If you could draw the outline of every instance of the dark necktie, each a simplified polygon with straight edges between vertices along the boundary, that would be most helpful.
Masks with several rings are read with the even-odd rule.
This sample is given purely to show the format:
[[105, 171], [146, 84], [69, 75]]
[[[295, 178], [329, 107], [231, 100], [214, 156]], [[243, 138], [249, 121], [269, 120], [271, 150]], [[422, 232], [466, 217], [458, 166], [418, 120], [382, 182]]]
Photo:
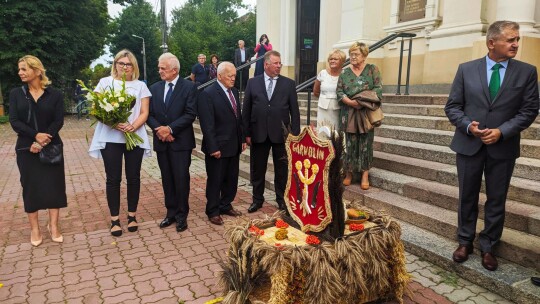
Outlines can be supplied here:
[[227, 90], [229, 97], [234, 113], [237, 118], [238, 116], [236, 102], [234, 97], [230, 89]]
[[498, 63], [492, 67], [492, 72], [489, 84], [489, 89], [491, 100], [492, 101], [494, 100], [500, 88], [500, 76], [499, 69], [500, 69], [502, 65]]
[[165, 99], [165, 104], [168, 108], [170, 101], [170, 100], [173, 90], [173, 83], [170, 83], [168, 84], [169, 88], [166, 94]]

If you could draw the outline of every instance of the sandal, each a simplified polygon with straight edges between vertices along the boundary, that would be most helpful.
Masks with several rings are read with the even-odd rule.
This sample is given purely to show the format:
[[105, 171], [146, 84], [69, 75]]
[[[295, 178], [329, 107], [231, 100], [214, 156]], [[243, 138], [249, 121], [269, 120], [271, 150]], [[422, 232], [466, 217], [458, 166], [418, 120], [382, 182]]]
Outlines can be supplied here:
[[[136, 232], [138, 230], [138, 226], [136, 218], [136, 216], [129, 216], [129, 214], [127, 218], [128, 220], [128, 231], [131, 232]], [[129, 226], [130, 223], [134, 223], [133, 222], [137, 225]]]
[[118, 219], [116, 220], [111, 220], [111, 229], [110, 231], [112, 236], [118, 237], [122, 235], [122, 229], [117, 230], [113, 231], [112, 229], [117, 226], [121, 228], [120, 224], [120, 220]]

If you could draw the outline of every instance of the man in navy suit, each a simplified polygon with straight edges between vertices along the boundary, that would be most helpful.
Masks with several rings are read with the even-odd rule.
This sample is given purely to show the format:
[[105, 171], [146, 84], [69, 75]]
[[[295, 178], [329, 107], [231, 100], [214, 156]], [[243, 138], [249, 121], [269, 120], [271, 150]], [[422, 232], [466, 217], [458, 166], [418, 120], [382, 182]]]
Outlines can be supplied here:
[[280, 53], [276, 51], [268, 51], [264, 57], [264, 73], [249, 80], [245, 92], [242, 116], [245, 130], [246, 143], [251, 146], [253, 169], [252, 183], [253, 187], [253, 201], [247, 212], [254, 212], [261, 208], [264, 201], [264, 188], [269, 152], [272, 148], [275, 175], [274, 179], [276, 198], [280, 210], [286, 210], [284, 193], [287, 180], [288, 164], [285, 146], [285, 140], [289, 133], [298, 135], [300, 131], [300, 117], [295, 82], [290, 79], [280, 75], [282, 65]]
[[520, 154], [520, 133], [531, 125], [538, 114], [539, 105], [538, 76], [534, 66], [512, 59], [516, 56], [519, 44], [519, 24], [509, 21], [496, 21], [488, 28], [486, 39], [488, 50], [487, 56], [460, 65], [454, 80], [445, 111], [451, 123], [457, 127], [450, 148], [457, 153], [456, 160], [459, 183], [458, 236], [459, 245], [453, 256], [454, 261], [460, 263], [466, 261], [473, 250], [478, 212], [479, 195], [483, 174], [485, 178], [487, 199], [485, 203], [484, 229], [479, 233], [479, 240], [483, 267], [491, 271], [497, 270], [498, 264], [492, 250], [502, 236], [505, 214], [505, 203], [510, 182], [515, 163]]
[[206, 213], [211, 223], [222, 226], [223, 220], [220, 215], [240, 216], [241, 212], [234, 209], [231, 204], [237, 193], [239, 170], [239, 156], [246, 147], [243, 131], [238, 91], [234, 86], [236, 74], [235, 66], [229, 62], [221, 62], [217, 69], [217, 81], [200, 93], [198, 100], [199, 117], [201, 128], [203, 133], [202, 150], [205, 154], [205, 162], [207, 175], [206, 196], [207, 200]]
[[191, 161], [191, 153], [195, 145], [193, 125], [196, 115], [196, 106], [197, 90], [195, 84], [179, 77], [180, 64], [178, 58], [170, 53], [165, 53], [160, 56], [158, 67], [160, 76], [162, 80], [154, 84], [150, 88], [152, 95], [150, 102], [150, 112], [147, 124], [152, 128], [154, 135], [154, 149], [157, 154], [158, 163], [161, 171], [163, 188], [165, 196], [166, 216], [159, 226], [165, 228], [176, 222], [176, 230], [179, 232], [187, 229], [187, 218], [189, 211], [188, 198], [189, 200], [190, 180], [189, 168]]

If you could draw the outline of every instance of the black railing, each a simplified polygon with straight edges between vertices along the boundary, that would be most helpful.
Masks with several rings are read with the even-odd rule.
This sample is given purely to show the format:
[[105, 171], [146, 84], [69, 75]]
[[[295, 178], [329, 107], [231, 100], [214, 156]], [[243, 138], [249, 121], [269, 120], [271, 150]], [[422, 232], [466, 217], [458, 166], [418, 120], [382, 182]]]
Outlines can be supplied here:
[[[263, 56], [256, 58], [257, 59], [245, 63], [235, 68], [237, 72], [259, 61], [264, 59], [264, 56]], [[217, 77], [213, 79], [208, 81], [202, 84], [200, 84], [197, 88], [198, 90], [202, 90], [217, 81]], [[240, 81], [239, 83], [240, 87], [240, 91], [243, 91], [242, 84], [242, 73], [238, 73], [240, 74]], [[183, 78], [187, 80], [190, 79], [190, 75]]]
[[[410, 70], [411, 52], [412, 46], [412, 38], [417, 36], [413, 33], [397, 33], [388, 36], [370, 46], [369, 47], [369, 51], [372, 52], [390, 42], [396, 39], [401, 37], [402, 39], [401, 45], [399, 74], [398, 79], [398, 91], [397, 95], [399, 95], [399, 90], [401, 78], [401, 71], [403, 52], [403, 38], [409, 38], [409, 51], [407, 72], [406, 81], [406, 90], [405, 95], [408, 95], [409, 80]], [[307, 106], [307, 124], [310, 125], [311, 101], [311, 95], [313, 88], [313, 84], [317, 78], [316, 74], [315, 76], [295, 87], [297, 92], [307, 91], [308, 95]], [[343, 68], [350, 64], [350, 59], [347, 59], [343, 65]]]

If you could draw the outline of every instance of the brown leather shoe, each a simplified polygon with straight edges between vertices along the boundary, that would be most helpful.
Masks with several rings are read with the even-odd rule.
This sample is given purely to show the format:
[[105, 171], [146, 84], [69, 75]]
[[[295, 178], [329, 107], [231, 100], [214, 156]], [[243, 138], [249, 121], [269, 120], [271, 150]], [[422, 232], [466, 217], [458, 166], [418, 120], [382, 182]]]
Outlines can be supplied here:
[[498, 267], [498, 262], [494, 255], [492, 253], [488, 252], [484, 253], [482, 253], [482, 266], [486, 269], [490, 271], [495, 271]]
[[242, 214], [241, 212], [231, 208], [231, 209], [225, 212], [221, 212], [222, 215], [226, 215], [230, 216], [235, 217], [241, 216]]
[[216, 215], [218, 216], [209, 217], [209, 221], [213, 224], [218, 225], [223, 225], [224, 223], [222, 218], [220, 217], [222, 216]]
[[454, 252], [452, 257], [455, 262], [460, 263], [465, 262], [468, 258], [469, 254], [473, 254], [473, 247], [471, 244], [467, 245], [463, 244], [460, 244], [456, 250]]

